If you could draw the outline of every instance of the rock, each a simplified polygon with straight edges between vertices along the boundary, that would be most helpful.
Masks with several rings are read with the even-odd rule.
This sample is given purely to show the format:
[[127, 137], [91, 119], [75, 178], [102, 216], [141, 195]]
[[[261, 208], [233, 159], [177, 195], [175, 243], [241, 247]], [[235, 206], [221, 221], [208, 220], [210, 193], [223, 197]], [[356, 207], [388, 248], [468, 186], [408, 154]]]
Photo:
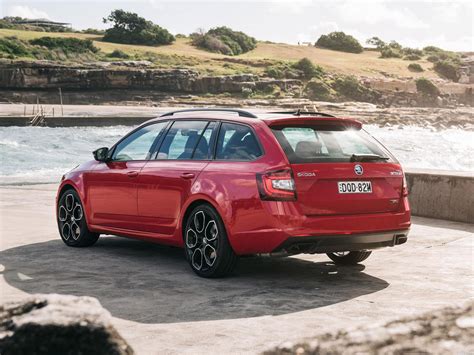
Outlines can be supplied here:
[[80, 297], [54, 294], [48, 295], [37, 294], [18, 302], [8, 303], [0, 306], [0, 354], [4, 355], [15, 354], [114, 354], [118, 355], [133, 354], [132, 349], [111, 325], [111, 316], [109, 312], [102, 308], [97, 299], [90, 297]]
[[429, 354], [442, 354], [446, 353], [469, 354], [474, 353], [474, 327], [473, 308], [474, 302], [470, 301], [464, 305], [456, 307], [450, 307], [430, 312], [417, 316], [405, 318], [382, 324], [375, 324], [351, 330], [342, 330], [338, 332], [325, 334], [317, 337], [311, 341], [296, 344], [286, 343], [264, 353], [268, 355], [279, 354], [401, 354], [406, 353]]

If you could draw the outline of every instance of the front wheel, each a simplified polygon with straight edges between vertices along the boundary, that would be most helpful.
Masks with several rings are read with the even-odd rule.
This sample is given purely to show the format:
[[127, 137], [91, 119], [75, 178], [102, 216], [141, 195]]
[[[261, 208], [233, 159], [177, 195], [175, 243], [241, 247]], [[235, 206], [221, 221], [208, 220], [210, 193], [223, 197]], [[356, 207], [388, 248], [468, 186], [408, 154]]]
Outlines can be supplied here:
[[237, 257], [230, 246], [224, 226], [220, 217], [214, 209], [207, 205], [200, 205], [193, 210], [185, 222], [185, 226], [183, 233], [186, 257], [191, 267], [196, 274], [202, 277], [210, 278], [221, 277], [231, 273], [237, 262]]
[[83, 207], [79, 197], [75, 190], [69, 189], [62, 194], [58, 202], [57, 211], [57, 217], [58, 227], [61, 238], [66, 245], [74, 247], [84, 247], [93, 245], [99, 239], [99, 234], [90, 232], [87, 225]]
[[365, 260], [371, 255], [371, 251], [348, 251], [344, 252], [339, 252], [327, 253], [327, 255], [335, 264], [348, 265], [355, 265]]

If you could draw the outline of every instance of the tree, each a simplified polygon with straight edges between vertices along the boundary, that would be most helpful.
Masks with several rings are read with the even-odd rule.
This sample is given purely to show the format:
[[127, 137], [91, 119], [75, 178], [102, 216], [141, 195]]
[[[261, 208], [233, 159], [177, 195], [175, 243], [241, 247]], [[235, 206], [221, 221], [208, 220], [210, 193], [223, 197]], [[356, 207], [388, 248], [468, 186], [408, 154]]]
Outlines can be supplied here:
[[340, 51], [354, 53], [361, 53], [363, 50], [363, 48], [357, 40], [353, 36], [345, 34], [344, 32], [333, 32], [326, 35], [322, 35], [317, 41], [314, 46], [324, 48]]
[[381, 50], [386, 47], [386, 43], [378, 37], [375, 36], [366, 40], [366, 44], [374, 46], [379, 50]]
[[106, 30], [103, 40], [108, 42], [132, 44], [157, 45], [170, 44], [175, 40], [174, 36], [165, 29], [139, 16], [135, 13], [129, 12], [120, 9], [112, 11], [110, 15], [102, 20], [105, 23], [112, 23], [113, 27]]
[[233, 30], [227, 27], [224, 26], [211, 29], [206, 33], [202, 31], [191, 34], [192, 44], [198, 47], [208, 50], [208, 51], [220, 53], [228, 55], [238, 55], [249, 51], [255, 48], [257, 43], [256, 39], [242, 32]]
[[304, 78], [309, 79], [313, 78], [314, 77], [321, 77], [324, 72], [322, 68], [319, 66], [314, 65], [309, 59], [305, 57], [300, 60], [294, 64], [294, 68], [300, 70], [303, 74]]

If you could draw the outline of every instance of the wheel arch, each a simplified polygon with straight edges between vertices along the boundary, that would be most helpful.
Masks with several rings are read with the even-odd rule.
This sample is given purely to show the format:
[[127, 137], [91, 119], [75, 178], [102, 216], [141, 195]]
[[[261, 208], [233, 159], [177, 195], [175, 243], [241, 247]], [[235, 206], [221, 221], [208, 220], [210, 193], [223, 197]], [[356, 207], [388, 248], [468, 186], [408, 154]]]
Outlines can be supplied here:
[[60, 188], [58, 192], [58, 200], [60, 199], [63, 194], [64, 194], [66, 190], [72, 189], [76, 191], [79, 195], [79, 192], [76, 187], [71, 184], [72, 183], [66, 182], [68, 183], [64, 183]]
[[205, 204], [213, 208], [220, 217], [222, 220], [223, 218], [220, 212], [219, 211], [219, 210], [213, 203], [206, 199], [201, 197], [196, 199], [191, 202], [183, 209], [184, 211], [181, 218], [180, 219], [180, 231], [181, 237], [184, 241], [184, 226], [186, 222], [187, 219], [191, 213], [194, 208], [200, 205]]
[[[74, 190], [77, 194], [79, 198], [83, 208], [85, 220], [86, 220], [86, 223], [89, 227], [89, 218], [88, 211], [89, 213], [88, 207], [85, 203], [85, 201], [83, 193], [79, 187], [71, 181], [67, 180], [68, 181], [63, 181], [58, 190], [56, 197], [56, 205], [57, 206], [59, 202], [62, 195], [68, 190]], [[58, 208], [56, 207], [56, 217], [57, 219]]]
[[188, 202], [183, 208], [183, 212], [179, 220], [179, 241], [184, 244], [184, 226], [188, 217], [192, 211], [195, 207], [202, 204], [206, 204], [214, 209], [218, 215], [221, 219], [230, 245], [232, 249], [234, 249], [231, 236], [231, 229], [227, 222], [229, 217], [231, 214], [230, 210], [231, 206], [224, 206], [224, 209], [220, 208], [219, 204], [215, 201], [211, 199], [204, 195], [198, 195]]

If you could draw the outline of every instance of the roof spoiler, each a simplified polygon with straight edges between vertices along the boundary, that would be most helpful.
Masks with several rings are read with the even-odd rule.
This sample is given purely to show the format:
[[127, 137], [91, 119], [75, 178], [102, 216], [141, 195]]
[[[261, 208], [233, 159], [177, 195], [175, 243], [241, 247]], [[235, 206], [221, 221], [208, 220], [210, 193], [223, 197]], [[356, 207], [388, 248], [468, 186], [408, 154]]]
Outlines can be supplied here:
[[268, 112], [271, 114], [290, 114], [295, 116], [308, 115], [322, 117], [328, 117], [335, 118], [335, 116], [333, 115], [321, 112], [311, 111], [303, 111], [300, 109], [299, 109], [295, 111], [282, 111]]

